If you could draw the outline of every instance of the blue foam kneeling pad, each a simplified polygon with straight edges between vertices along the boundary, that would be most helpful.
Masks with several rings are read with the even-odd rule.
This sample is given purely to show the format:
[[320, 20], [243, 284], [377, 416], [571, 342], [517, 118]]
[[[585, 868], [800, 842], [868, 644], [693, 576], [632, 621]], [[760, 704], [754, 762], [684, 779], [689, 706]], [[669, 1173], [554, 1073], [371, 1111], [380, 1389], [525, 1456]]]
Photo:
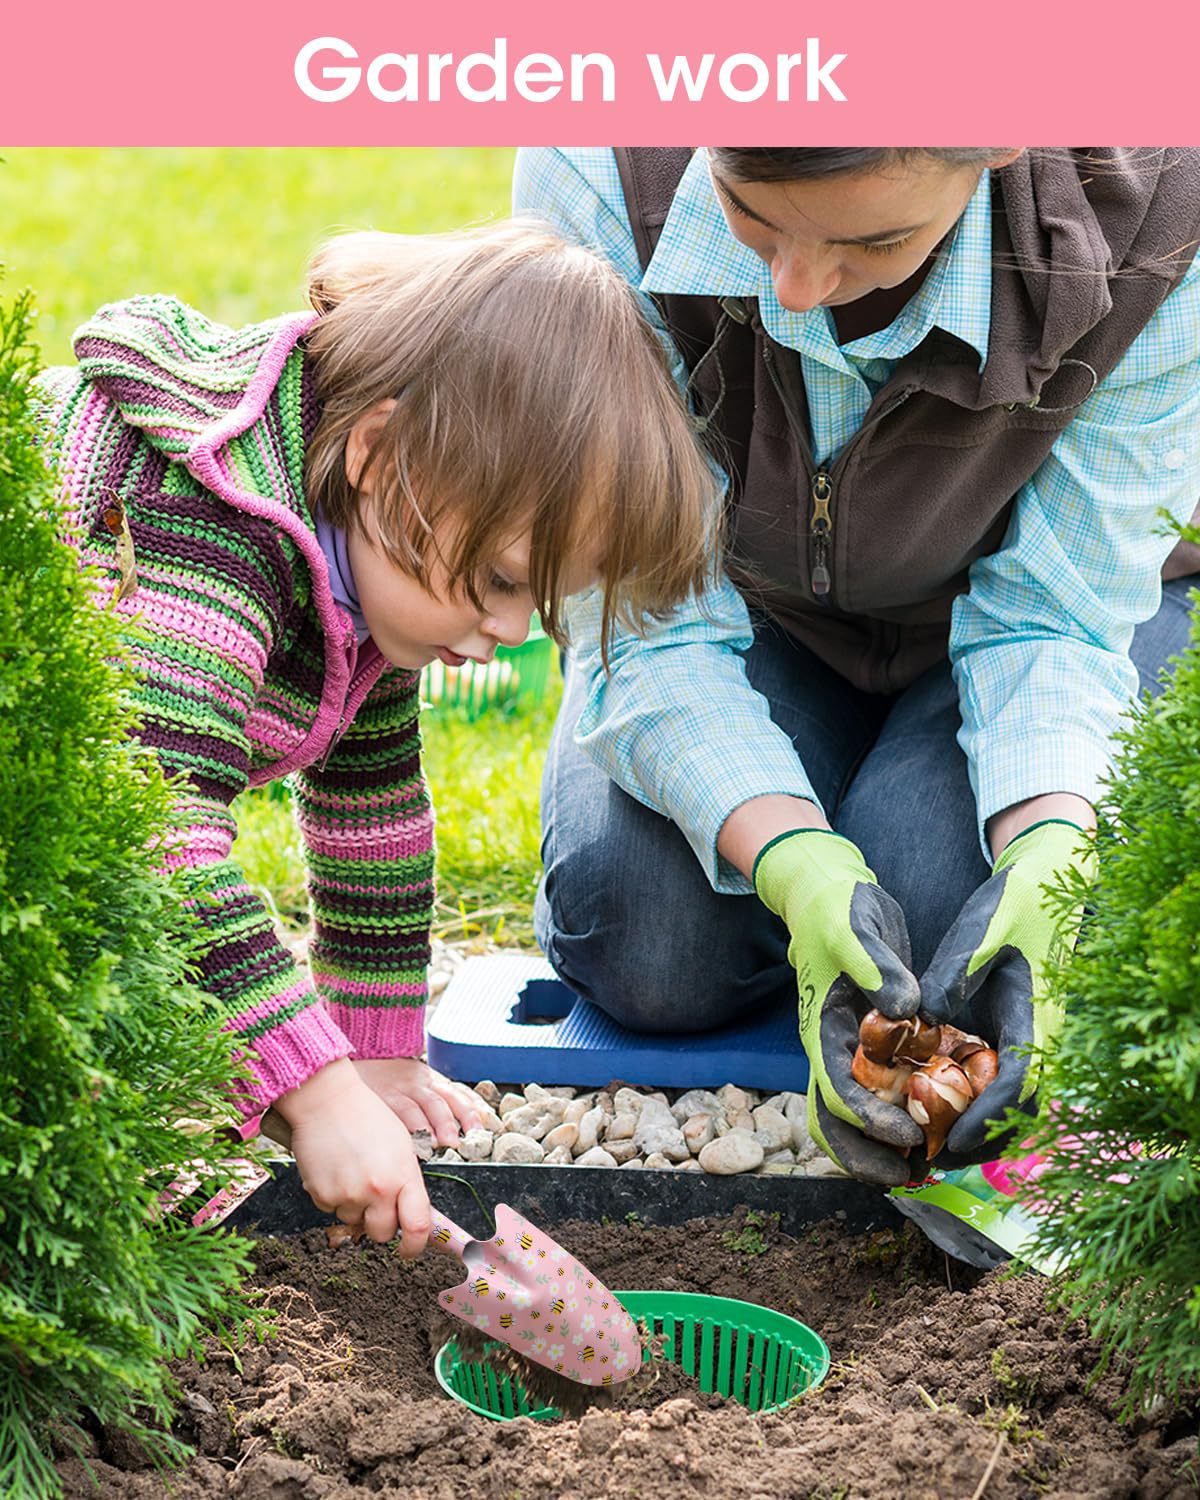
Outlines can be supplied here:
[[677, 1088], [716, 1087], [728, 1082], [766, 1092], [805, 1091], [809, 1074], [808, 1061], [799, 1042], [796, 1001], [790, 1000], [753, 1019], [705, 1033], [640, 1034], [621, 1027], [597, 1007], [580, 998], [556, 977], [546, 958], [526, 954], [496, 954], [467, 959], [434, 1007], [427, 1026], [428, 1057], [431, 1066], [457, 1080], [476, 1082], [485, 1078], [506, 1082], [535, 1081], [544, 1085], [600, 1086], [617, 1079], [630, 1084]]

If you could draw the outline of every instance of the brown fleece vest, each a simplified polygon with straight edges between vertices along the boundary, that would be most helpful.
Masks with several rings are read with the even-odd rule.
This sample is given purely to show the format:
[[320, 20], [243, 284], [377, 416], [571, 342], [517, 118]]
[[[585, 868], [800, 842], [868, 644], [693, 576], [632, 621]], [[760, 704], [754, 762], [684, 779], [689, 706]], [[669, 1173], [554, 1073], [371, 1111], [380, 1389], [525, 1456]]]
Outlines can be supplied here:
[[[969, 564], [1001, 546], [1018, 490], [1033, 475], [1093, 388], [1109, 374], [1191, 263], [1200, 230], [1200, 150], [1076, 148], [1067, 153], [1027, 154], [993, 176], [993, 256], [989, 351], [982, 373], [974, 349], [938, 328], [895, 366], [892, 376], [874, 396], [860, 430], [825, 468], [814, 464], [800, 357], [765, 334], [754, 299], [662, 295], [655, 298], [690, 372], [698, 412], [732, 483], [728, 566], [743, 592], [853, 684], [869, 691], [898, 691], [946, 655], [951, 602], [966, 589]], [[647, 266], [691, 151], [672, 148], [622, 148], [615, 151], [640, 261]]]

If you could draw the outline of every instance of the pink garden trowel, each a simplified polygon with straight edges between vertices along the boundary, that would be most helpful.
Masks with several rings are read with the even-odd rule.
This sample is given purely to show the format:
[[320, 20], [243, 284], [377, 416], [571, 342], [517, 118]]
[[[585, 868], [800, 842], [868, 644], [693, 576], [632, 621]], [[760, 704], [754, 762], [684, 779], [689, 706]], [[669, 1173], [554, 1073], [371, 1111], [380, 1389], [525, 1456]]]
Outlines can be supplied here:
[[[473, 1331], [476, 1346], [480, 1338], [505, 1342], [521, 1359], [544, 1367], [553, 1376], [589, 1387], [610, 1388], [636, 1375], [642, 1364], [642, 1345], [636, 1325], [612, 1292], [560, 1245], [505, 1204], [495, 1206], [496, 1234], [488, 1240], [474, 1240], [435, 1209], [431, 1244], [460, 1258], [468, 1274], [462, 1284], [439, 1294], [439, 1304]], [[558, 1405], [558, 1384], [553, 1381], [551, 1394]], [[537, 1380], [539, 1390], [546, 1390], [546, 1381]]]
[[[471, 1330], [471, 1339], [459, 1341], [479, 1351], [488, 1340], [506, 1345], [522, 1362], [513, 1373], [549, 1402], [565, 1409], [580, 1404], [571, 1398], [571, 1384], [604, 1391], [637, 1375], [642, 1363], [642, 1343], [636, 1325], [612, 1292], [560, 1245], [505, 1204], [495, 1206], [496, 1233], [489, 1240], [476, 1240], [439, 1212], [433, 1209], [430, 1245], [461, 1260], [468, 1276], [460, 1285], [438, 1295], [441, 1306]], [[291, 1127], [273, 1108], [263, 1117], [262, 1132], [285, 1147], [290, 1147]], [[528, 1368], [540, 1365], [546, 1374]]]

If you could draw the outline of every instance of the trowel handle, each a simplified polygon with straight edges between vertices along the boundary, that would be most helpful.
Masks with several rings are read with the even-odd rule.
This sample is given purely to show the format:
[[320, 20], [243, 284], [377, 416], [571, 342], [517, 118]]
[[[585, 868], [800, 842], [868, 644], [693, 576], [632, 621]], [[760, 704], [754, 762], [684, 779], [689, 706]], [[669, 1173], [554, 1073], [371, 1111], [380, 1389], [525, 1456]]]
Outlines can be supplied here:
[[[432, 1222], [430, 1242], [431, 1247], [462, 1260], [465, 1246], [473, 1239], [458, 1225], [434, 1209], [432, 1213]], [[272, 1107], [264, 1114], [260, 1123], [261, 1132], [286, 1149], [290, 1149], [291, 1139], [291, 1128], [281, 1114]]]
[[466, 1245], [474, 1238], [438, 1210], [432, 1209], [430, 1247], [448, 1254], [462, 1260]]

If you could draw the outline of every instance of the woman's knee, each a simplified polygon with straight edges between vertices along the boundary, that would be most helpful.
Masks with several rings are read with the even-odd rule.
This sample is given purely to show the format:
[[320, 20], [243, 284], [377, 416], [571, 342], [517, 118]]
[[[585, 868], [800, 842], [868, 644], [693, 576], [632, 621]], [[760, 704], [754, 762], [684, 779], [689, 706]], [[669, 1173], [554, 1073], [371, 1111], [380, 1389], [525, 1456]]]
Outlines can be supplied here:
[[537, 934], [553, 966], [569, 986], [629, 1029], [647, 1032], [704, 1032], [731, 1021], [762, 997], [778, 979], [779, 964], [789, 974], [783, 936], [755, 931], [774, 921], [754, 897], [715, 896], [696, 865], [697, 882], [683, 892], [642, 878], [625, 865], [598, 863], [592, 850], [574, 850], [576, 858], [560, 856], [552, 879], [549, 870], [538, 897]]

